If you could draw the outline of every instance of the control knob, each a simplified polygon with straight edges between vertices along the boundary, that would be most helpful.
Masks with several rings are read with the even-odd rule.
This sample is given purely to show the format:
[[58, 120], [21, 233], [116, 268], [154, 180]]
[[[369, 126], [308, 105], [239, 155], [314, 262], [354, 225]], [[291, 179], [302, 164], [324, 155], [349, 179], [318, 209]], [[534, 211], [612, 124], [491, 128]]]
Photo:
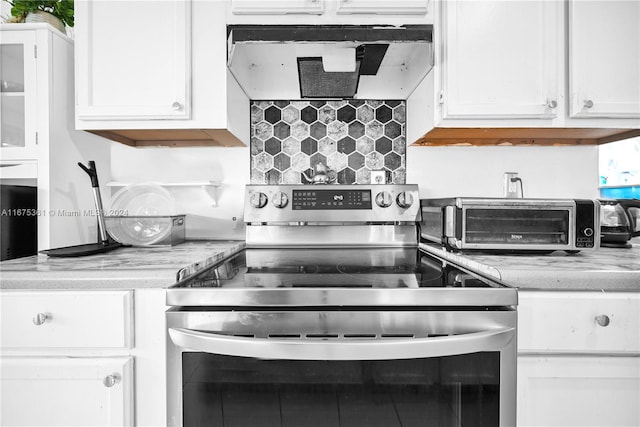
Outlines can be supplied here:
[[413, 196], [411, 193], [407, 192], [400, 192], [397, 197], [396, 200], [398, 206], [404, 209], [408, 208], [413, 204], [414, 200]]
[[254, 208], [262, 208], [266, 205], [268, 200], [266, 194], [265, 194], [261, 192], [253, 192], [250, 196], [250, 206]]
[[583, 230], [583, 234], [588, 237], [589, 237], [593, 236], [594, 232], [593, 228], [587, 227]]
[[273, 195], [272, 204], [277, 208], [283, 208], [287, 206], [289, 200], [287, 194], [283, 192], [279, 191]]
[[384, 208], [388, 207], [392, 204], [393, 200], [389, 192], [385, 191], [382, 191], [376, 195], [375, 201], [378, 206]]

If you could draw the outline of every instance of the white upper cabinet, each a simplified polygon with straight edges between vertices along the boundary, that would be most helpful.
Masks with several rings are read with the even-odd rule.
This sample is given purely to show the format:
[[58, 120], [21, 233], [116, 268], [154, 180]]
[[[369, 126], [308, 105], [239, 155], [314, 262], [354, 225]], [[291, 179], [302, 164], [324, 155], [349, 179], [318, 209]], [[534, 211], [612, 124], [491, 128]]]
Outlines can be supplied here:
[[234, 14], [314, 14], [318, 15], [324, 12], [324, 0], [275, 0], [271, 1], [257, 0], [231, 0], [231, 12]]
[[551, 1], [513, 2], [497, 1], [443, 1], [442, 62], [442, 88], [437, 97], [442, 106], [442, 118], [447, 119], [468, 118], [555, 118], [559, 101], [558, 96], [557, 22], [560, 2]]
[[400, 15], [427, 14], [429, 0], [329, 0], [276, 0], [272, 1], [256, 0], [231, 0], [231, 9], [233, 14], [313, 14], [318, 15], [322, 14], [327, 10], [334, 11], [338, 14], [381, 14]]
[[76, 52], [77, 100], [76, 111], [78, 119], [103, 120], [174, 119], [189, 119], [191, 110], [190, 69], [191, 60], [190, 27], [190, 2], [181, 0], [161, 1], [119, 1], [88, 0], [76, 3]]
[[226, 22], [229, 1], [155, 0], [84, 0], [76, 4], [76, 127], [131, 146], [243, 146], [249, 142], [249, 100], [228, 71], [226, 64], [227, 48]]
[[[399, 25], [432, 23], [429, 0], [273, 0], [230, 0], [230, 15], [228, 23], [239, 24], [247, 22], [252, 24], [289, 25], [352, 24], [373, 25], [378, 24]], [[269, 18], [269, 15], [277, 15], [277, 18]], [[262, 17], [261, 21], [253, 18]]]
[[[443, 0], [434, 2], [434, 68], [407, 99], [407, 140], [421, 145], [486, 144], [489, 139], [494, 144], [554, 144], [561, 140], [566, 144], [600, 144], [637, 136], [640, 126], [640, 2], [636, 0], [572, 0], [568, 2], [540, 0]], [[463, 132], [459, 130], [483, 128], [483, 132]]]
[[0, 151], [3, 160], [16, 159], [36, 159], [37, 128], [36, 117], [37, 88], [36, 57], [36, 37], [35, 32], [25, 31], [3, 31], [0, 41], [0, 138], [1, 146]]
[[569, 61], [570, 117], [640, 117], [640, 1], [595, 1], [575, 0], [569, 2]]
[[392, 1], [386, 0], [337, 0], [337, 14], [356, 14], [360, 13], [369, 14], [391, 14], [395, 15], [412, 14], [425, 15], [428, 10], [428, 0], [396, 0]]

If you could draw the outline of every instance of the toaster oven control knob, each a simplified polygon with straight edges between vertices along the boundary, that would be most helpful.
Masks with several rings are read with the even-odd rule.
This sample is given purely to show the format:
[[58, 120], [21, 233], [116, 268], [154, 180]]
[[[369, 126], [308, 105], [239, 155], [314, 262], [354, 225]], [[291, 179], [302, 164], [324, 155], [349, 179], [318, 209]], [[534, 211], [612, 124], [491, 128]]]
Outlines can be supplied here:
[[253, 192], [250, 196], [250, 203], [251, 207], [256, 208], [262, 208], [266, 205], [268, 200], [266, 194], [265, 194], [261, 192]]
[[402, 192], [400, 193], [399, 193], [396, 199], [398, 206], [404, 209], [408, 208], [413, 204], [414, 200], [413, 196], [411, 193], [407, 192]]
[[386, 191], [382, 191], [376, 195], [375, 201], [378, 206], [384, 208], [388, 207], [392, 204], [393, 200], [391, 195], [390, 193]]
[[287, 206], [288, 202], [288, 197], [286, 193], [282, 192], [279, 191], [274, 194], [272, 201], [273, 205], [277, 208], [283, 208]]
[[588, 237], [589, 237], [593, 236], [594, 232], [594, 230], [592, 228], [588, 227], [583, 230], [583, 234]]

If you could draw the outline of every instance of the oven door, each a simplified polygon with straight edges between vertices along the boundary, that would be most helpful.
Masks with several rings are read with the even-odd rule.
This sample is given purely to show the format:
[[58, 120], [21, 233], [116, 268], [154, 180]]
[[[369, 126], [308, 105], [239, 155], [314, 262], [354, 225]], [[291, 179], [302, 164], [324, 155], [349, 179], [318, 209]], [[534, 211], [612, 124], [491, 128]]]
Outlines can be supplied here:
[[379, 311], [212, 311], [194, 308], [187, 311], [174, 309], [168, 312], [168, 419], [171, 426], [343, 426], [439, 426], [515, 426], [516, 364], [516, 312], [508, 309], [447, 311], [443, 310]]

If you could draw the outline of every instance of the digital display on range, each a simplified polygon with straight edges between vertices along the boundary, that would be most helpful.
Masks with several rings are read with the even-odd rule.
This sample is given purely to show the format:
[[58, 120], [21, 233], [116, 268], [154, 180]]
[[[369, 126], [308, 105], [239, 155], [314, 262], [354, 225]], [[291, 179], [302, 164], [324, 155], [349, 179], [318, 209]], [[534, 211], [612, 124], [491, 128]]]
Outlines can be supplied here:
[[337, 210], [372, 209], [371, 190], [309, 190], [293, 190], [293, 197], [292, 206], [293, 210]]

